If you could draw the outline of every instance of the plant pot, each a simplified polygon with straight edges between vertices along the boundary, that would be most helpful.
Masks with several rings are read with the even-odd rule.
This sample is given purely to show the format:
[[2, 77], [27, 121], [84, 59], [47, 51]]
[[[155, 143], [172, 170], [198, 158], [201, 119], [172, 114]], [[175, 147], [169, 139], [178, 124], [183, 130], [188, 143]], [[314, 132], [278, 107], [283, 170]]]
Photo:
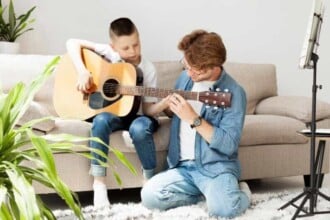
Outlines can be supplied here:
[[10, 42], [4, 41], [0, 41], [0, 53], [7, 54], [18, 54], [19, 52], [20, 44], [16, 42]]

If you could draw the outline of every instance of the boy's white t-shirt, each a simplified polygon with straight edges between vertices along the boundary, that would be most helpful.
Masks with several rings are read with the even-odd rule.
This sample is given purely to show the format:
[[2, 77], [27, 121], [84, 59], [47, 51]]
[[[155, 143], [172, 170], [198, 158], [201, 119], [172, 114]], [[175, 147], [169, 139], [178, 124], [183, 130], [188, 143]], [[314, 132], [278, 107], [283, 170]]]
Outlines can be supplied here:
[[[191, 128], [189, 123], [186, 122], [181, 120], [180, 127], [180, 159], [181, 161], [186, 160], [194, 160], [195, 158], [195, 142], [196, 130]], [[209, 89], [214, 83], [214, 81], [204, 81], [202, 82], [195, 82], [193, 86], [192, 91], [196, 92], [209, 91]], [[191, 105], [195, 111], [198, 115], [201, 111], [203, 103], [198, 101], [192, 100], [187, 100]]]
[[[141, 69], [143, 73], [143, 86], [146, 87], [151, 87], [156, 88], [157, 84], [157, 79], [156, 70], [152, 62], [146, 59], [142, 56], [141, 57], [141, 61], [137, 67]], [[112, 62], [112, 63], [123, 62], [123, 61], [118, 53], [113, 50], [109, 44], [96, 44], [94, 50], [95, 48], [95, 52], [103, 56], [108, 60]], [[157, 98], [155, 97], [151, 97], [143, 96], [142, 98], [142, 102], [157, 102]], [[140, 106], [139, 114], [143, 113], [142, 112]]]

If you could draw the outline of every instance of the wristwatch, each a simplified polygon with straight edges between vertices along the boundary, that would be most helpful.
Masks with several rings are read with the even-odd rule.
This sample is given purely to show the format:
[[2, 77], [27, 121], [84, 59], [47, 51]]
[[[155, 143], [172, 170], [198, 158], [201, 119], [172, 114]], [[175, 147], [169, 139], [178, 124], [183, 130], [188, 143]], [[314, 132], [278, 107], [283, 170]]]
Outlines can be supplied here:
[[197, 117], [193, 120], [193, 124], [190, 125], [191, 128], [194, 128], [200, 126], [202, 122], [202, 118], [203, 117], [199, 116]]

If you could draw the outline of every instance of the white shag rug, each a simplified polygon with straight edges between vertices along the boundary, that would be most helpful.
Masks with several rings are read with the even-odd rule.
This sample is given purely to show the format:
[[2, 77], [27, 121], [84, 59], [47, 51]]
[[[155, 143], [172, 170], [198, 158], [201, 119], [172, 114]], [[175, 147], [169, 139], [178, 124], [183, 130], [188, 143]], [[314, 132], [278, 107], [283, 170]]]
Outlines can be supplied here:
[[[195, 205], [180, 207], [161, 212], [148, 210], [139, 203], [130, 203], [122, 204], [124, 203], [111, 204], [111, 206], [101, 209], [94, 209], [93, 206], [87, 206], [82, 209], [86, 220], [154, 220], [221, 220], [224, 218], [212, 218], [208, 216], [205, 202], [201, 202]], [[297, 209], [291, 205], [282, 210], [277, 210], [283, 205], [302, 192], [302, 189], [301, 190], [285, 191], [277, 193], [270, 193], [252, 194], [252, 199], [250, 208], [242, 215], [233, 219], [234, 220], [288, 220], [292, 218]], [[76, 220], [77, 218], [73, 214], [71, 210], [55, 210], [54, 213], [58, 220]], [[316, 211], [330, 211], [330, 201], [328, 201], [319, 196], [318, 198]], [[330, 220], [330, 214], [318, 214], [313, 216], [302, 218], [305, 220], [309, 219], [318, 220]], [[330, 190], [326, 189], [319, 190], [329, 196]], [[302, 200], [301, 199], [294, 203], [299, 206]], [[309, 200], [305, 203], [305, 207], [309, 207]], [[298, 214], [304, 214], [302, 211]]]

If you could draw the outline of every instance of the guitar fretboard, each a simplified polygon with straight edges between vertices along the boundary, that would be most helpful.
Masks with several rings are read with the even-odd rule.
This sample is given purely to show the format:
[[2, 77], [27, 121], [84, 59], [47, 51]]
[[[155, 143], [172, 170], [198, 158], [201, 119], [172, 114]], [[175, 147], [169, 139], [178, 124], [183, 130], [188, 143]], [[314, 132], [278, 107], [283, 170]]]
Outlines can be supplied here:
[[190, 91], [176, 90], [165, 88], [159, 88], [139, 86], [129, 86], [113, 83], [107, 82], [109, 83], [104, 83], [103, 88], [103, 93], [108, 97], [113, 97], [118, 94], [129, 96], [145, 96], [161, 98], [166, 98], [169, 94], [177, 93], [181, 95], [184, 99], [188, 100], [192, 100], [199, 101], [211, 106], [228, 107], [230, 106], [231, 95], [227, 92], [220, 92], [208, 91], [196, 92]]
[[176, 90], [164, 88], [154, 88], [139, 86], [127, 86], [111, 84], [112, 85], [107, 85], [111, 88], [106, 90], [109, 91], [113, 91], [118, 94], [136, 96], [147, 96], [151, 97], [164, 98], [173, 93], [177, 93], [179, 94], [186, 99], [193, 100], [199, 100], [199, 93], [197, 92], [186, 91], [180, 90]]

